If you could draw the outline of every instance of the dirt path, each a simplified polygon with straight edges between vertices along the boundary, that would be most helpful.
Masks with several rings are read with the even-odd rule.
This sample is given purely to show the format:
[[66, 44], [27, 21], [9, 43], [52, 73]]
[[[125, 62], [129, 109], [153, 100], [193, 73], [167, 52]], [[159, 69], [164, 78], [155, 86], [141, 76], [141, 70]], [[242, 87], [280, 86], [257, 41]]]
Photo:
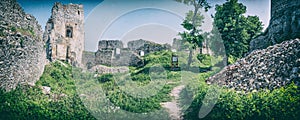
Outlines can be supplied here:
[[174, 120], [179, 120], [183, 119], [181, 117], [181, 112], [180, 112], [181, 110], [179, 106], [178, 105], [179, 95], [182, 90], [185, 86], [183, 85], [181, 85], [176, 87], [171, 91], [170, 95], [174, 97], [174, 98], [171, 102], [167, 102], [161, 103], [161, 106], [164, 108], [166, 108], [169, 114], [171, 119]]

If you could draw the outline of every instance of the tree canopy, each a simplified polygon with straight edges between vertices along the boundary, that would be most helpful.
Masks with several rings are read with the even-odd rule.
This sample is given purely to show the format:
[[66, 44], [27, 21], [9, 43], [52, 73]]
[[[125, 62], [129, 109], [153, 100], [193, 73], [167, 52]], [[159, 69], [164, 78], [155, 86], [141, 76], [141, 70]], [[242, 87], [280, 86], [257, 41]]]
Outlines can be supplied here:
[[246, 12], [246, 7], [242, 3], [238, 3], [238, 0], [226, 0], [228, 1], [221, 5], [216, 5], [216, 13], [214, 17], [214, 22], [219, 31], [224, 42], [225, 49], [227, 57], [231, 57], [235, 60], [234, 61], [239, 58], [243, 57], [243, 55], [249, 51], [249, 46], [251, 39], [255, 37], [261, 33], [262, 31], [262, 23], [257, 16], [243, 16]]
[[194, 9], [194, 11], [190, 11], [186, 14], [186, 18], [185, 19], [181, 25], [187, 30], [179, 34], [184, 42], [182, 43], [188, 43], [190, 52], [189, 51], [188, 66], [189, 67], [192, 61], [192, 54], [193, 54], [192, 50], [197, 48], [198, 46], [200, 49], [200, 54], [202, 54], [202, 43], [204, 39], [202, 35], [201, 34], [202, 31], [201, 28], [204, 18], [203, 14], [202, 16], [199, 10], [202, 8], [203, 8], [207, 11], [210, 7], [206, 0], [174, 0], [188, 5], [193, 5]]

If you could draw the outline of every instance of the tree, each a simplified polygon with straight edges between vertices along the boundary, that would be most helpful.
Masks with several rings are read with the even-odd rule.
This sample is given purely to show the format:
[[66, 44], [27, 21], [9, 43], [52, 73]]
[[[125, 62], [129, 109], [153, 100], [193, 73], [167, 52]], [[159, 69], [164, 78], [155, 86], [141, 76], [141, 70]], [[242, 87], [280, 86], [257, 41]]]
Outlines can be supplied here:
[[261, 33], [262, 31], [262, 22], [260, 22], [258, 17], [256, 16], [248, 16], [246, 17], [242, 14], [246, 13], [246, 7], [242, 3], [238, 3], [238, 0], [228, 0], [222, 5], [216, 5], [216, 13], [214, 18], [214, 22], [219, 31], [224, 42], [225, 50], [227, 56], [227, 60], [225, 61], [228, 61], [228, 57], [234, 59], [233, 62], [239, 58], [243, 57], [243, 55], [249, 51], [249, 46], [251, 39], [255, 37]]
[[213, 24], [213, 28], [212, 29], [209, 33], [209, 34], [206, 39], [207, 39], [209, 48], [213, 51], [214, 55], [218, 56], [222, 56], [225, 55], [225, 52], [223, 40], [222, 41], [221, 35], [218, 30], [215, 24]]
[[187, 30], [182, 33], [179, 33], [179, 34], [183, 40], [189, 43], [189, 55], [187, 67], [188, 66], [189, 68], [192, 61], [193, 48], [194, 49], [196, 49], [198, 46], [200, 49], [200, 55], [202, 52], [201, 50], [202, 46], [203, 38], [201, 34], [202, 29], [201, 31], [200, 27], [201, 27], [203, 22], [204, 16], [200, 14], [200, 9], [203, 8], [207, 11], [210, 7], [206, 0], [174, 0], [188, 5], [193, 5], [194, 9], [194, 11], [189, 11], [185, 19], [181, 25]]

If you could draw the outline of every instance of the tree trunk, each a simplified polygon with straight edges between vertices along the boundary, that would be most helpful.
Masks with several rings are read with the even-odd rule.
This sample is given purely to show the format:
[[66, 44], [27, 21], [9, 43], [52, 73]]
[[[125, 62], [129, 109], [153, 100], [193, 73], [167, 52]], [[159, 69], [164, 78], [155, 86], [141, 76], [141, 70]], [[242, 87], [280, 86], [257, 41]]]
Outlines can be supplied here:
[[193, 51], [194, 50], [190, 49], [189, 52], [188, 65], [187, 63], [188, 70], [190, 67], [190, 65], [192, 61], [192, 57]]
[[210, 55], [209, 48], [208, 40], [204, 40], [207, 42], [205, 42], [206, 46], [206, 50], [208, 55]]

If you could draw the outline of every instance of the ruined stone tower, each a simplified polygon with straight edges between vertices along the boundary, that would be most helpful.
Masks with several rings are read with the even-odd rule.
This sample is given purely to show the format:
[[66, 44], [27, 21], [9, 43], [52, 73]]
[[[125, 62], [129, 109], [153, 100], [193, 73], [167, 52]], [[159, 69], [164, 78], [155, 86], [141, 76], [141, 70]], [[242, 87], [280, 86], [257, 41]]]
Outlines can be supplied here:
[[47, 57], [50, 61], [59, 60], [66, 61], [70, 63], [74, 66], [81, 66], [82, 55], [84, 48], [84, 16], [83, 5], [73, 4], [63, 5], [60, 3], [55, 3], [52, 9], [52, 14], [47, 23], [45, 28], [44, 39], [46, 41]]
[[298, 38], [300, 38], [300, 8], [299, 10], [300, 5], [300, 1], [298, 0], [271, 0], [271, 16], [270, 23], [268, 27], [264, 33], [251, 41], [250, 43], [250, 47], [251, 51], [258, 49], [264, 49], [268, 47], [269, 46], [277, 44], [283, 42], [283, 41]]

